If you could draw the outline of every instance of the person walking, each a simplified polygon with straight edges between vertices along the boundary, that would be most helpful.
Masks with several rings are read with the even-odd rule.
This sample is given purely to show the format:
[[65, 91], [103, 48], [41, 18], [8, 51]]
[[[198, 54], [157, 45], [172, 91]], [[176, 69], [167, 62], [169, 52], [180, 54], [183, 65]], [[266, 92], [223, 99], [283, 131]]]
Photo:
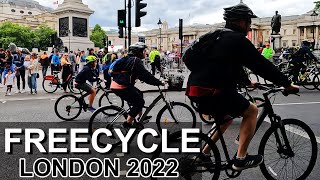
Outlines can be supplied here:
[[13, 74], [11, 69], [9, 69], [5, 77], [6, 77], [6, 82], [7, 88], [5, 96], [11, 96], [11, 90], [13, 86], [14, 82], [15, 74], [14, 72]]
[[262, 54], [265, 58], [272, 62], [274, 61], [272, 59], [274, 52], [272, 48], [270, 48], [270, 44], [268, 43], [267, 43], [265, 48], [263, 49]]
[[4, 72], [5, 66], [5, 62], [4, 64], [5, 58], [5, 53], [3, 48], [0, 48], [0, 88], [2, 88], [3, 87], [2, 82], [2, 73]]
[[5, 65], [4, 73], [3, 76], [4, 80], [4, 84], [6, 84], [6, 80], [5, 76], [10, 68], [13, 73], [14, 69], [12, 69], [13, 67], [13, 56], [10, 50], [7, 50], [5, 54], [5, 59], [2, 63], [6, 64]]
[[60, 60], [59, 53], [60, 52], [56, 51], [52, 58], [52, 64], [53, 64], [52, 69], [52, 73], [53, 75], [53, 71], [60, 71]]
[[42, 69], [42, 73], [43, 77], [45, 77], [49, 66], [50, 65], [50, 61], [48, 56], [46, 52], [44, 52], [44, 54], [40, 56], [40, 62]]
[[[17, 80], [17, 89], [16, 93], [24, 93], [25, 91], [25, 72], [26, 72], [24, 64], [25, 59], [25, 55], [19, 50], [17, 52], [16, 58], [14, 59], [14, 63], [16, 67], [15, 68], [15, 76]], [[21, 89], [21, 85], [20, 80], [22, 80], [22, 92]]]
[[151, 64], [152, 70], [152, 75], [155, 75], [156, 67], [161, 74], [162, 74], [162, 72], [160, 66], [161, 56], [159, 51], [158, 51], [156, 46], [152, 46], [152, 50], [149, 55], [149, 59]]
[[37, 79], [39, 75], [38, 76], [39, 65], [37, 57], [37, 54], [33, 53], [31, 57], [30, 64], [28, 67], [28, 68], [30, 71], [30, 75], [28, 77], [28, 82], [30, 90], [30, 94], [37, 94]]
[[68, 56], [68, 62], [71, 63], [72, 68], [72, 72], [75, 72], [76, 70], [76, 57], [73, 51], [70, 51], [70, 54]]
[[61, 59], [62, 75], [62, 86], [65, 93], [67, 93], [67, 84], [66, 82], [69, 75], [72, 74], [72, 65], [68, 60], [69, 55], [66, 52]]
[[86, 58], [85, 51], [81, 51], [80, 59], [79, 64], [79, 71], [78, 69], [79, 72], [82, 71], [82, 70], [86, 64]]

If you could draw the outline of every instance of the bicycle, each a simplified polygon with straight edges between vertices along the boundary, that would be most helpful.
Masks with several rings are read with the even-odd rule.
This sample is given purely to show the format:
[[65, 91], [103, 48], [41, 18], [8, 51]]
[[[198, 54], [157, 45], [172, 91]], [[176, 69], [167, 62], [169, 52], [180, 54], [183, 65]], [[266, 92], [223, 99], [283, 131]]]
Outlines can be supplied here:
[[[76, 95], [68, 94], [64, 95], [58, 98], [55, 103], [54, 108], [56, 115], [61, 119], [66, 121], [70, 121], [76, 119], [80, 114], [82, 110], [87, 111], [88, 106], [84, 100], [86, 96], [90, 95], [90, 93], [85, 93], [84, 95], [82, 90], [80, 90], [80, 97], [74, 96]], [[101, 103], [105, 102], [109, 103], [106, 105], [118, 105], [123, 108], [124, 103], [122, 99], [114, 94], [111, 90], [107, 90], [101, 86], [102, 81], [100, 80], [98, 81], [97, 82], [97, 95], [100, 90], [104, 91], [102, 92], [104, 93], [100, 96], [99, 101], [99, 106], [105, 106]], [[75, 110], [74, 115], [71, 114], [71, 110]], [[62, 115], [66, 112], [66, 116]], [[61, 104], [64, 103], [66, 104]]]
[[44, 77], [42, 84], [43, 89], [48, 93], [54, 93], [58, 88], [62, 88], [64, 86], [62, 85], [67, 85], [70, 91], [75, 94], [79, 94], [80, 92], [79, 90], [74, 87], [75, 79], [76, 78], [71, 74], [70, 73], [65, 82], [61, 83], [61, 81], [58, 75], [61, 72], [59, 71], [53, 71], [53, 75], [48, 75]]
[[[269, 97], [270, 95], [274, 95], [279, 92], [284, 92], [284, 88], [276, 88], [259, 85], [258, 88], [265, 91], [263, 95], [265, 102], [262, 104], [263, 108], [262, 112], [258, 118], [256, 130], [257, 131], [267, 116], [270, 118], [271, 127], [265, 132], [259, 146], [258, 153], [264, 156], [264, 162], [259, 166], [266, 179], [304, 179], [308, 177], [315, 165], [317, 157], [317, 144], [315, 136], [313, 132], [308, 125], [301, 121], [296, 119], [281, 119], [281, 117], [275, 114]], [[170, 159], [175, 155], [180, 164], [178, 169], [181, 177], [185, 179], [198, 179], [205, 175], [207, 177], [209, 176], [213, 179], [218, 179], [220, 175], [220, 171], [225, 171], [228, 177], [235, 178], [241, 174], [241, 171], [236, 171], [232, 169], [233, 162], [229, 155], [223, 135], [220, 129], [221, 125], [233, 119], [223, 120], [223, 116], [217, 116], [214, 127], [206, 134], [201, 133], [195, 134], [192, 136], [199, 138], [199, 143], [193, 145], [200, 148], [200, 152], [197, 153], [171, 154], [166, 155], [161, 153], [161, 147], [159, 147], [151, 159], [155, 159], [161, 157], [165, 158], [170, 155]], [[178, 132], [169, 136], [168, 147], [181, 147], [181, 133]], [[226, 159], [227, 160], [222, 161], [218, 147], [210, 138], [217, 132], [218, 133]], [[207, 144], [210, 148], [210, 161], [204, 161], [200, 160], [202, 150]], [[302, 167], [294, 167], [301, 164], [305, 166]], [[305, 146], [303, 147], [295, 147], [297, 146]]]
[[[159, 96], [148, 106], [142, 115], [138, 120], [134, 119], [134, 124], [138, 129], [142, 129], [144, 124], [148, 123], [148, 119], [147, 121], [146, 118], [149, 113], [156, 105], [156, 104], [162, 100], [165, 104], [160, 110], [157, 115], [156, 121], [157, 128], [161, 134], [162, 129], [168, 129], [168, 131], [172, 133], [175, 129], [180, 128], [183, 126], [187, 126], [190, 128], [194, 128], [196, 125], [196, 117], [194, 111], [186, 104], [180, 102], [176, 102], [167, 100], [163, 90], [162, 91], [158, 85]], [[111, 105], [102, 107], [96, 110], [92, 115], [89, 122], [89, 132], [91, 136], [96, 129], [102, 128], [106, 128], [110, 130], [114, 135], [114, 129], [120, 129], [123, 131], [127, 131], [127, 129], [123, 128], [122, 124], [127, 118], [129, 109], [125, 109], [121, 107]], [[98, 143], [104, 146], [107, 144], [119, 145], [121, 141], [120, 141], [119, 137], [112, 136], [114, 137], [105, 137], [103, 142], [99, 141]], [[115, 114], [117, 115], [110, 115]], [[123, 133], [126, 134], [126, 132]]]

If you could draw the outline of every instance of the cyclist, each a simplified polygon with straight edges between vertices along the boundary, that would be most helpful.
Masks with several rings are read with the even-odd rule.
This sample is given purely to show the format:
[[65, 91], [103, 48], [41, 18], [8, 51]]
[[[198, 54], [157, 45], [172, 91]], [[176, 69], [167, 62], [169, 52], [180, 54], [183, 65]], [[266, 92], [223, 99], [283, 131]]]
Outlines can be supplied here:
[[[224, 18], [226, 21], [225, 29], [218, 33], [219, 37], [209, 39], [214, 43], [208, 50], [202, 52], [207, 52], [202, 60], [202, 65], [197, 65], [193, 68], [189, 77], [187, 90], [186, 94], [198, 103], [200, 111], [221, 117], [227, 118], [229, 115], [233, 117], [242, 116], [243, 118], [240, 128], [240, 138], [238, 150], [232, 165], [233, 169], [238, 171], [257, 166], [263, 162], [263, 156], [259, 155], [247, 155], [247, 149], [254, 134], [257, 120], [258, 109], [254, 104], [250, 102], [237, 92], [237, 84], [243, 72], [243, 66], [248, 68], [258, 75], [276, 84], [284, 86], [286, 90], [297, 91], [299, 87], [291, 84], [287, 78], [269, 61], [260, 54], [246, 36], [250, 29], [251, 19], [257, 17], [246, 4], [242, 3], [231, 7], [224, 8]], [[209, 157], [209, 148], [208, 146], [202, 151], [201, 161], [212, 161]], [[221, 126], [222, 133], [226, 130], [231, 123], [231, 121]], [[211, 138], [215, 143], [219, 138], [217, 132]], [[232, 48], [232, 53], [229, 52]]]
[[[122, 63], [118, 65], [124, 68], [120, 68], [123, 73], [112, 75], [113, 79], [111, 83], [111, 90], [122, 99], [128, 102], [132, 106], [128, 114], [129, 114], [127, 121], [123, 123], [123, 127], [126, 128], [137, 127], [133, 123], [134, 118], [139, 114], [140, 118], [142, 114], [142, 109], [144, 106], [145, 102], [143, 98], [143, 94], [140, 90], [135, 87], [135, 80], [138, 79], [148, 84], [156, 86], [163, 85], [163, 83], [150, 74], [145, 68], [141, 59], [145, 58], [145, 49], [147, 46], [143, 43], [137, 43], [130, 46], [128, 55], [124, 59]], [[146, 120], [151, 118], [151, 116], [147, 116]]]
[[84, 90], [85, 92], [90, 93], [89, 98], [88, 110], [92, 112], [96, 110], [96, 109], [92, 107], [94, 100], [94, 99], [96, 95], [96, 90], [89, 84], [85, 81], [94, 82], [99, 80], [98, 76], [99, 77], [96, 73], [97, 62], [97, 58], [95, 56], [91, 56], [89, 55], [86, 59], [87, 63], [84, 67], [78, 74], [75, 79], [76, 85], [75, 87], [78, 89]]
[[302, 75], [301, 79], [303, 82], [304, 75], [306, 71], [306, 65], [304, 65], [304, 62], [307, 63], [307, 61], [311, 59], [317, 62], [317, 59], [310, 50], [310, 42], [306, 40], [304, 40], [301, 47], [292, 57], [292, 61], [290, 61], [290, 63], [292, 66], [293, 80], [293, 82], [297, 82], [300, 70]]

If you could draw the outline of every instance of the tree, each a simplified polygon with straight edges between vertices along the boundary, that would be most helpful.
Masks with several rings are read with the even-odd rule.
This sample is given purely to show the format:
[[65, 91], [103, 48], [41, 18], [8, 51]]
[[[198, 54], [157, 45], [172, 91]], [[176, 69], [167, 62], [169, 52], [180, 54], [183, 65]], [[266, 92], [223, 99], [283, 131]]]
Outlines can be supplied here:
[[42, 50], [46, 50], [46, 48], [51, 46], [51, 35], [55, 34], [55, 31], [50, 28], [51, 27], [45, 26], [40, 26], [39, 28], [35, 30], [35, 34], [36, 40], [35, 38], [36, 47], [37, 47]]
[[17, 24], [14, 24], [10, 22], [6, 22], [1, 25], [0, 26], [0, 44], [2, 44], [2, 48], [7, 48], [10, 43], [14, 43], [19, 47], [27, 48], [31, 51], [33, 47], [36, 47], [42, 50], [46, 50], [47, 46], [51, 46], [50, 41], [51, 34], [55, 34], [55, 31], [46, 26], [40, 26], [37, 30], [33, 30], [29, 27], [21, 26]]
[[313, 8], [317, 11], [320, 10], [320, 1], [316, 1], [314, 2], [315, 4], [315, 8]]
[[92, 36], [91, 34], [90, 39], [93, 43], [94, 42], [95, 47], [103, 48], [104, 47], [103, 38], [106, 38], [106, 34], [104, 30], [102, 29], [100, 25], [96, 24], [92, 32]]

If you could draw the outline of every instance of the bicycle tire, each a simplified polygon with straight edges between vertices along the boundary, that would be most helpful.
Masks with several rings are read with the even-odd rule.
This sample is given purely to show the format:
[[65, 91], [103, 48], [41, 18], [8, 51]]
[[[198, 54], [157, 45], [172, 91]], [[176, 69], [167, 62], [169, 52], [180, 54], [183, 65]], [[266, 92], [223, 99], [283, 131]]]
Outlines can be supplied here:
[[318, 73], [314, 76], [313, 80], [315, 88], [316, 89], [319, 91], [320, 91], [320, 86], [319, 88], [320, 84], [320, 73]]
[[[115, 126], [110, 124], [110, 122], [117, 116], [115, 115], [107, 115], [109, 114], [104, 112], [110, 110], [118, 112], [118, 113], [109, 113], [112, 114], [117, 114], [121, 111], [123, 110], [123, 108], [116, 106], [111, 105], [109, 106], [105, 106], [101, 107], [94, 112], [90, 118], [89, 125], [89, 133], [91, 137], [96, 129], [96, 125], [100, 125], [110, 130], [114, 135], [114, 130], [113, 132], [114, 127], [119, 127], [119, 130], [121, 127], [121, 130], [126, 131], [126, 129], [121, 126], [123, 122], [127, 119], [128, 114], [126, 112], [121, 115], [122, 118], [122, 115], [124, 119], [122, 120], [117, 119], [116, 121], [120, 121], [116, 123], [117, 126]], [[106, 137], [103, 141], [100, 139], [98, 139], [98, 145], [101, 146], [105, 146], [108, 144], [112, 144], [113, 146], [114, 147], [120, 144], [121, 142], [122, 141], [118, 138], [117, 140], [116, 137], [110, 138], [111, 140], [115, 140], [110, 143]], [[102, 122], [99, 122], [97, 121], [99, 114], [102, 115], [102, 119], [101, 117]], [[127, 133], [122, 133], [125, 134]], [[104, 137], [99, 137], [102, 138]]]
[[[306, 169], [300, 176], [295, 178], [291, 177], [288, 178], [288, 174], [286, 172], [285, 178], [288, 179], [306, 179], [311, 172], [315, 165], [317, 157], [317, 144], [315, 136], [313, 132], [308, 125], [301, 121], [296, 119], [286, 119], [282, 120], [283, 125], [287, 128], [286, 125], [296, 125], [297, 126], [304, 130], [305, 132], [309, 137], [304, 139], [309, 139], [311, 144], [311, 154], [310, 161], [307, 168]], [[265, 162], [270, 160], [266, 159], [265, 152], [266, 144], [270, 138], [271, 136], [279, 127], [275, 126], [271, 126], [266, 132], [262, 138], [259, 148], [259, 154], [263, 155], [265, 156], [265, 160], [261, 165], [260, 163], [260, 168], [263, 174], [266, 178], [267, 179], [277, 179], [272, 175], [275, 174], [277, 173], [269, 166], [267, 170]], [[300, 152], [294, 150], [301, 150], [299, 149], [295, 149], [293, 146], [292, 148], [294, 152], [294, 156], [298, 156], [296, 152]], [[288, 139], [291, 146], [292, 146], [292, 142], [290, 142], [290, 141], [294, 139], [293, 137], [289, 138], [288, 136]], [[304, 138], [305, 137], [301, 136], [301, 132], [297, 130], [298, 135], [302, 138]], [[276, 152], [272, 154], [276, 154], [282, 155], [277, 152], [278, 148], [274, 148]], [[306, 155], [307, 149], [304, 149], [306, 148], [302, 149], [304, 155], [305, 153]], [[294, 169], [292, 166], [292, 169], [296, 174], [298, 171], [298, 169]], [[277, 146], [279, 145], [275, 143], [273, 143]], [[292, 161], [292, 165], [294, 164], [294, 161]], [[290, 130], [286, 129], [286, 132]], [[285, 165], [290, 165], [286, 163], [285, 163]], [[294, 143], [293, 143], [294, 146], [296, 144]], [[295, 129], [293, 127], [293, 129], [291, 131]], [[278, 161], [276, 165], [279, 163]], [[306, 143], [301, 143], [304, 144]]]
[[[123, 108], [124, 104], [124, 100], [123, 99], [112, 92], [105, 92], [100, 96], [98, 104], [100, 106], [98, 107], [113, 105], [118, 106], [122, 108]], [[109, 95], [112, 94], [112, 99], [109, 98]], [[105, 105], [104, 106], [103, 102], [107, 102], [107, 104]]]
[[[170, 127], [170, 125], [178, 124], [179, 125], [177, 126], [182, 128], [182, 125], [188, 125], [183, 127], [184, 128], [194, 128], [196, 125], [196, 116], [192, 108], [186, 104], [179, 102], [171, 102], [171, 106], [173, 110], [173, 113], [177, 112], [177, 107], [180, 106], [184, 108], [185, 108], [186, 112], [183, 113], [183, 116], [185, 117], [179, 118], [178, 119], [176, 113], [175, 115], [178, 121], [178, 123], [172, 122], [174, 121], [171, 116], [169, 111], [165, 112], [167, 109], [168, 107], [165, 105], [159, 112], [157, 116], [156, 121], [157, 127], [160, 133], [162, 132], [163, 127], [167, 129], [168, 129], [171, 133], [176, 132], [171, 130], [176, 128], [173, 128], [169, 129]], [[191, 117], [193, 119], [189, 121], [186, 122], [188, 123], [179, 123], [184, 121], [180, 121]], [[163, 117], [161, 116], [165, 113], [165, 116]], [[178, 131], [182, 130], [180, 129], [176, 131]], [[162, 126], [162, 122], [164, 122], [163, 124]]]
[[[51, 81], [53, 80], [48, 80], [44, 79], [42, 83], [42, 86], [45, 92], [50, 93], [54, 93], [58, 88], [58, 84], [55, 84]], [[50, 89], [48, 88], [48, 86], [52, 86], [54, 88]], [[45, 84], [46, 82], [50, 84], [47, 85]], [[58, 82], [58, 81], [55, 77], [54, 79]]]
[[[175, 179], [202, 179], [203, 174], [198, 173], [193, 169], [197, 166], [201, 167], [205, 167], [205, 165], [200, 163], [197, 165], [194, 164], [195, 159], [197, 159], [199, 153], [163, 153], [161, 146], [158, 146], [157, 150], [153, 153], [152, 160], [154, 160], [158, 158], [162, 159], [171, 158], [177, 159], [179, 163], [178, 169], [180, 177]], [[199, 144], [193, 143], [187, 147], [197, 147], [201, 146], [200, 151], [201, 153], [205, 144], [208, 144], [211, 150], [210, 153], [212, 156], [210, 158], [213, 163], [208, 166], [213, 165], [211, 173], [207, 169], [205, 176], [212, 176], [212, 180], [218, 180], [221, 172], [221, 158], [219, 150], [215, 143], [205, 134], [201, 133], [196, 134], [190, 134], [191, 137], [199, 138]], [[181, 147], [181, 132], [176, 132], [169, 135], [168, 139], [168, 143], [167, 147]], [[152, 177], [151, 179], [156, 180], [157, 178]], [[211, 158], [214, 158], [213, 162]]]
[[76, 88], [74, 84], [75, 80], [75, 77], [73, 77], [69, 80], [68, 85], [68, 87], [71, 92], [75, 94], [80, 94], [80, 90]]
[[[306, 78], [304, 81], [300, 82], [303, 87], [308, 90], [314, 90], [316, 89], [315, 84], [315, 78], [318, 78], [315, 73], [310, 73]], [[319, 80], [316, 81], [319, 82]]]
[[[58, 98], [55, 103], [54, 107], [55, 113], [60, 119], [67, 121], [71, 121], [77, 118], [80, 114], [82, 110], [82, 105], [79, 100], [79, 98], [74, 95], [70, 94], [65, 94], [67, 95], [64, 95]], [[74, 99], [74, 102], [72, 103], [76, 103], [77, 101], [77, 106], [74, 107], [78, 108], [78, 113], [77, 110], [74, 116], [69, 118], [63, 117], [60, 113], [58, 109], [59, 106], [61, 106], [60, 102], [63, 102], [63, 100], [68, 100], [68, 98]], [[68, 106], [72, 106], [71, 105], [67, 105], [66, 107], [62, 109], [63, 112], [65, 108], [66, 113], [68, 110], [66, 109], [70, 109], [72, 108]]]

